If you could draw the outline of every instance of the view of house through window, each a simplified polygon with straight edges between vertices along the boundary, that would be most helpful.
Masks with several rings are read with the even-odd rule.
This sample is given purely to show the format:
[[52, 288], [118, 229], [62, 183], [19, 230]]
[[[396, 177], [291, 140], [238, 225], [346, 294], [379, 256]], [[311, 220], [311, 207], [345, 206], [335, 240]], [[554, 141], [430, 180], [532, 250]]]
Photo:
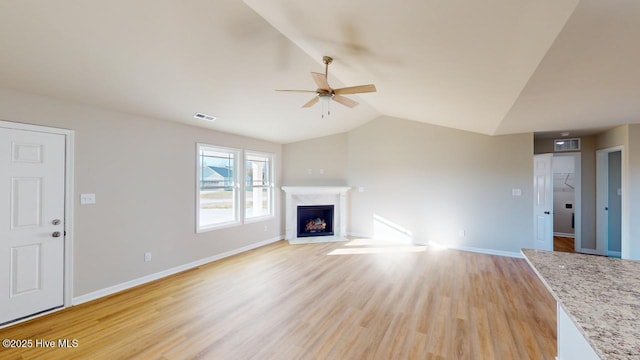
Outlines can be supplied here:
[[273, 155], [269, 154], [247, 151], [244, 155], [244, 182], [240, 184], [241, 166], [243, 161], [240, 150], [225, 148], [202, 144], [198, 144], [197, 201], [198, 213], [197, 230], [202, 231], [222, 226], [237, 224], [242, 222], [241, 215], [248, 220], [273, 215], [273, 184], [272, 179]]
[[267, 216], [272, 214], [272, 186], [271, 182], [272, 156], [267, 154], [254, 153], [250, 152], [245, 152], [245, 215], [246, 219], [258, 217]]
[[199, 193], [198, 199], [199, 215], [198, 229], [204, 229], [221, 225], [236, 223], [239, 221], [237, 213], [238, 201], [238, 196], [236, 187], [237, 161], [239, 153], [237, 150], [218, 148], [200, 144], [198, 146], [198, 161], [199, 169], [198, 173]]

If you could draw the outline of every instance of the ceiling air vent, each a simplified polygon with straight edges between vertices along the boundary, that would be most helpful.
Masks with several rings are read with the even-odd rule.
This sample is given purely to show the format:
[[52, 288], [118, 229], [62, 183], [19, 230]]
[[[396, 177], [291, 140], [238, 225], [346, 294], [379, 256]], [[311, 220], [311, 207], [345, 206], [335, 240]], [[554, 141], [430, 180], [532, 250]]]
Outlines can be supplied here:
[[217, 117], [209, 115], [201, 113], [196, 113], [192, 116], [195, 118], [210, 121], [215, 121]]
[[580, 150], [580, 140], [579, 138], [576, 138], [572, 139], [558, 139], [554, 140], [554, 151], [558, 152], [565, 151], [576, 151]]

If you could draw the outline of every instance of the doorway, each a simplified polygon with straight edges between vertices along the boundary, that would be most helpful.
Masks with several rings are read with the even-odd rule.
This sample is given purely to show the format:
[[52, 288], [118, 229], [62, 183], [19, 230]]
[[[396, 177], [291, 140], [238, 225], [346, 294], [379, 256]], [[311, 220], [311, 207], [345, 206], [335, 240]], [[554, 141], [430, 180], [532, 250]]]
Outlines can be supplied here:
[[0, 326], [17, 323], [37, 315], [53, 311], [71, 303], [72, 257], [72, 218], [71, 195], [73, 131], [31, 125], [0, 121], [0, 202], [10, 206], [0, 208], [0, 266], [0, 306], [3, 310], [0, 316]]
[[534, 245], [536, 249], [549, 250], [554, 250], [554, 235], [560, 235], [571, 240], [569, 248], [576, 252], [581, 251], [581, 172], [580, 153], [567, 153], [555, 154], [550, 153], [534, 155]]
[[596, 151], [596, 181], [597, 185], [596, 190], [596, 218], [596, 250], [598, 254], [618, 258], [622, 257], [622, 191], [623, 187], [622, 180], [622, 147], [618, 146]]
[[553, 172], [553, 222], [554, 250], [559, 251], [580, 252], [581, 248], [580, 236], [581, 230], [581, 188], [580, 153], [554, 153], [552, 166]]

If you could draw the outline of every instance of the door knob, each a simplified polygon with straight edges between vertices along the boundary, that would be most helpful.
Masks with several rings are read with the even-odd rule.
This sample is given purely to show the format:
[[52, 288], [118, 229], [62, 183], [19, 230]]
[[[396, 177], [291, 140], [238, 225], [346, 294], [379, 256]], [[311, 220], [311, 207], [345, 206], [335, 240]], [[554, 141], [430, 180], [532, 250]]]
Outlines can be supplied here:
[[548, 214], [547, 215], [551, 213], [549, 211], [545, 211], [544, 214]]
[[56, 238], [61, 236], [61, 233], [58, 231], [52, 233], [52, 237]]

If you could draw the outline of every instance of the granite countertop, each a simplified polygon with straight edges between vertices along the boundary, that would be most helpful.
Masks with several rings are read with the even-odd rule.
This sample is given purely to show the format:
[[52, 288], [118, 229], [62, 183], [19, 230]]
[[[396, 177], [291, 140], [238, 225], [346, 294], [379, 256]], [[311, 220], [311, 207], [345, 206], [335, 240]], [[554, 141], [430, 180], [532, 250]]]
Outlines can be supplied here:
[[524, 249], [522, 253], [544, 283], [600, 357], [604, 359], [640, 359], [640, 262], [591, 255]]

